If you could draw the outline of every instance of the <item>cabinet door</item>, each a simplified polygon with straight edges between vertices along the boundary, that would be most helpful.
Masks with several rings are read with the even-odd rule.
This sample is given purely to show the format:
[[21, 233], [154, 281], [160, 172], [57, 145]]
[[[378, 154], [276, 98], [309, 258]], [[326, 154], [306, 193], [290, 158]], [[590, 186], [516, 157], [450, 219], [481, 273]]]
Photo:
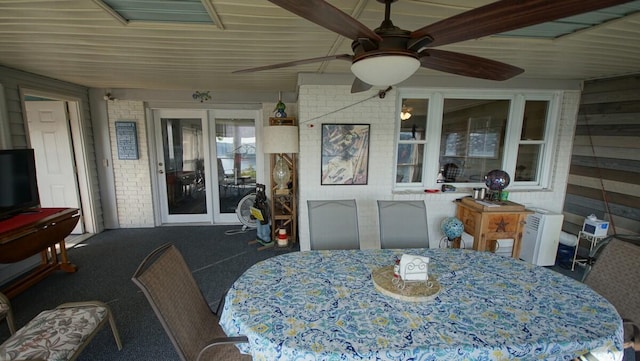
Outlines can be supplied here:
[[516, 213], [498, 213], [494, 214], [490, 213], [485, 213], [486, 220], [483, 231], [485, 233], [496, 233], [494, 234], [517, 232], [519, 228], [520, 215]]
[[521, 228], [521, 214], [517, 213], [498, 213], [494, 214], [485, 214], [486, 220], [483, 231], [486, 241], [486, 247], [488, 251], [496, 252], [496, 239], [513, 239], [513, 246], [514, 248], [512, 254], [516, 253], [519, 254], [519, 244]]

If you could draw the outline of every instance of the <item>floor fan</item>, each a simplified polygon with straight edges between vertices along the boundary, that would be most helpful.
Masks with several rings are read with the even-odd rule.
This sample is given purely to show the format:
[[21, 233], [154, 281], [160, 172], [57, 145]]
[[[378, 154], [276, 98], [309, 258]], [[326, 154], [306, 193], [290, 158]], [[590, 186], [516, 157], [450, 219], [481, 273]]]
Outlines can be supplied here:
[[242, 231], [246, 231], [248, 229], [253, 229], [257, 228], [257, 221], [251, 214], [251, 209], [254, 205], [256, 197], [256, 193], [250, 193], [243, 197], [239, 202], [236, 209], [236, 213], [239, 220], [243, 224]]

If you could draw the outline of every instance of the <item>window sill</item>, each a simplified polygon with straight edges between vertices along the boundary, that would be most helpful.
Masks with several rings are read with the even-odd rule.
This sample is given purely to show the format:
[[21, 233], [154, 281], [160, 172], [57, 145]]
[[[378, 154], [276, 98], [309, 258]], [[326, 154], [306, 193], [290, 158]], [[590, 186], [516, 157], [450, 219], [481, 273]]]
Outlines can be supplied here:
[[[416, 187], [398, 188], [394, 188], [392, 191], [393, 194], [447, 194], [468, 196], [473, 194], [473, 188], [476, 187], [480, 187], [478, 185], [471, 187], [456, 187], [456, 191], [442, 192], [440, 187], [434, 188], [420, 188]], [[539, 186], [514, 186], [510, 187], [504, 190], [512, 194], [532, 192], [549, 192], [553, 190], [547, 188], [543, 188]], [[437, 192], [429, 192], [432, 190], [437, 190]]]

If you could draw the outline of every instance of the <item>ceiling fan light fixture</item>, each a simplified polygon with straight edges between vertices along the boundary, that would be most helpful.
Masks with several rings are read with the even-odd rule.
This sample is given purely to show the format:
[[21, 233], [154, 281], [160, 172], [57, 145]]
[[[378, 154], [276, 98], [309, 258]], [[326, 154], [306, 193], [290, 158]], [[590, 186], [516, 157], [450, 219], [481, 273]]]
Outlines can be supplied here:
[[400, 117], [402, 121], [409, 120], [407, 119], [411, 118], [412, 114], [408, 111], [403, 110], [400, 114]]
[[397, 84], [405, 80], [415, 73], [419, 68], [421, 64], [419, 60], [415, 57], [410, 55], [382, 55], [366, 57], [358, 60], [352, 63], [351, 70], [356, 77], [368, 84], [375, 86], [387, 86]]

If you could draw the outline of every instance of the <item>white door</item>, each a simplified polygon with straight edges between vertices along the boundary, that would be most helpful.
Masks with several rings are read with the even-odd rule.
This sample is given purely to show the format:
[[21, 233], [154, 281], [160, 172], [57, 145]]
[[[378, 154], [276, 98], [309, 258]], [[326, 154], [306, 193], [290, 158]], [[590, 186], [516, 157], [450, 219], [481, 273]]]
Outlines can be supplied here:
[[214, 140], [211, 151], [213, 162], [210, 167], [217, 180], [216, 195], [214, 203], [214, 217], [216, 223], [238, 223], [239, 221], [236, 211], [237, 206], [244, 196], [255, 192], [256, 182], [261, 183], [263, 178], [263, 158], [261, 153], [257, 151], [256, 134], [256, 125], [259, 118], [259, 112], [252, 110], [213, 110], [211, 133], [210, 138]]
[[[65, 101], [25, 101], [29, 131], [30, 143], [35, 152], [38, 186], [41, 206], [47, 208], [61, 207], [80, 208], [79, 194], [75, 168], [74, 158]], [[84, 234], [84, 224], [80, 221], [71, 234]]]
[[211, 198], [209, 190], [211, 181], [209, 176], [210, 172], [208, 168], [208, 137], [204, 136], [208, 133], [207, 113], [202, 110], [169, 110], [162, 109], [154, 111], [154, 123], [157, 158], [156, 170], [161, 223], [186, 223], [201, 222], [212, 223]]

